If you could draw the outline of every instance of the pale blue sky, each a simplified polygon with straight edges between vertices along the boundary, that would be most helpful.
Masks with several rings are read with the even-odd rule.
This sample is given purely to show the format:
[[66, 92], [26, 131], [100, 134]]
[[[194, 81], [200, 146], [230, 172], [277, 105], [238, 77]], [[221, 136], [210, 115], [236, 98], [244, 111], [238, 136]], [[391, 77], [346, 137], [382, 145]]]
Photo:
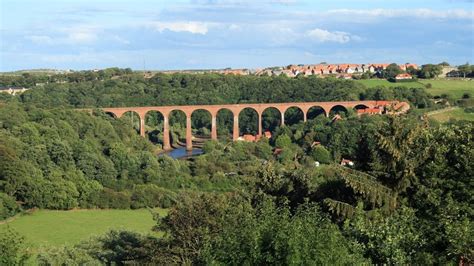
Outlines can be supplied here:
[[182, 69], [259, 67], [305, 63], [318, 63], [324, 61], [333, 63], [412, 62], [420, 64], [447, 61], [453, 64], [474, 63], [474, 2], [470, 0], [365, 0], [357, 1], [323, 0], [319, 1], [279, 0], [228, 0], [147, 1], [87, 0], [70, 1], [36, 0], [0, 0], [1, 18], [1, 42], [0, 71], [38, 68], [77, 69], [90, 69], [116, 66], [143, 69], [145, 61], [145, 69]]

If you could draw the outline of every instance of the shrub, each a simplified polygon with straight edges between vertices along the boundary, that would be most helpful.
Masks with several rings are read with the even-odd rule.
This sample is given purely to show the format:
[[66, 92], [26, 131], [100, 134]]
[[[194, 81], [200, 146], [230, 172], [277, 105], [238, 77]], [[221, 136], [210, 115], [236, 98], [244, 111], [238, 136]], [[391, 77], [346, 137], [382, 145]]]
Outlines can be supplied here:
[[0, 193], [0, 220], [1, 220], [5, 219], [14, 215], [20, 211], [19, 207], [15, 201], [15, 199], [4, 193]]
[[100, 265], [100, 261], [96, 260], [97, 259], [91, 257], [87, 252], [87, 251], [77, 247], [63, 247], [59, 248], [51, 248], [47, 250], [41, 252], [37, 257], [38, 265]]
[[11, 228], [6, 228], [8, 229], [0, 234], [0, 265], [24, 265], [26, 260], [28, 259], [28, 254], [25, 247], [24, 238]]
[[147, 207], [152, 208], [156, 207], [167, 208], [171, 207], [175, 203], [176, 199], [175, 193], [171, 191], [157, 186], [153, 184], [149, 184], [147, 185], [138, 185], [133, 189], [131, 197], [131, 208], [137, 209], [138, 208], [143, 208]]
[[126, 209], [130, 208], [131, 202], [129, 193], [125, 192], [118, 192], [108, 188], [104, 188], [103, 190], [97, 193], [92, 197], [93, 199], [94, 205], [100, 208]]
[[321, 145], [316, 145], [318, 146], [314, 147], [311, 153], [312, 158], [316, 161], [320, 162], [321, 163], [327, 164], [331, 162], [331, 159], [329, 151], [323, 146]]
[[466, 113], [474, 113], [474, 107], [467, 107], [469, 108], [465, 108], [464, 111]]
[[289, 147], [291, 144], [291, 139], [288, 135], [284, 134], [279, 136], [278, 136], [276, 140], [275, 144], [277, 148], [282, 148]]

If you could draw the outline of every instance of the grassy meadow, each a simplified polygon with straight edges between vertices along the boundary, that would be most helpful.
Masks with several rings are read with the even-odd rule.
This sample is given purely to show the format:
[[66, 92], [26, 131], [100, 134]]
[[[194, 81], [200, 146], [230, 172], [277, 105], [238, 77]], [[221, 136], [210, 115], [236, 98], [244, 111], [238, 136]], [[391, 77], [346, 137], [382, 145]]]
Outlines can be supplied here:
[[[146, 209], [132, 210], [100, 210], [74, 210], [66, 211], [44, 210], [39, 210], [29, 214], [24, 214], [14, 218], [8, 222], [0, 224], [0, 233], [10, 227], [20, 234], [24, 236], [27, 244], [34, 250], [44, 248], [61, 246], [66, 245], [73, 245], [92, 237], [101, 235], [112, 229], [122, 229], [144, 233], [152, 233], [151, 229], [156, 223], [153, 219], [150, 211]], [[161, 215], [166, 215], [166, 210], [161, 209], [154, 210]]]
[[463, 120], [474, 121], [474, 113], [466, 113], [463, 108], [455, 108], [451, 109], [447, 109], [440, 112], [433, 113], [432, 115], [429, 115], [429, 117], [436, 120], [440, 122], [447, 122], [450, 120]]
[[[418, 81], [393, 83], [383, 79], [369, 79], [367, 80], [356, 80], [356, 82], [361, 83], [370, 88], [371, 87], [381, 86], [392, 87], [399, 86], [419, 88], [425, 88], [431, 95], [435, 96], [439, 96], [443, 94], [446, 94], [455, 99], [460, 99], [464, 93], [470, 93], [472, 98], [474, 95], [474, 80], [448, 80], [444, 79], [434, 80], [423, 80], [419, 79]], [[426, 84], [431, 83], [431, 88], [426, 88]]]

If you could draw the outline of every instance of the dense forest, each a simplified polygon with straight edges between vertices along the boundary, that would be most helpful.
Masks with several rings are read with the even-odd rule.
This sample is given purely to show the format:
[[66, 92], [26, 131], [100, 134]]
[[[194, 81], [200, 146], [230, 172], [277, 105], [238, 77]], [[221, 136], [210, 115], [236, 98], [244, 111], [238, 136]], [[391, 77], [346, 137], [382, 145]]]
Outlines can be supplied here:
[[[422, 89], [394, 88], [367, 88], [351, 81], [310, 77], [295, 78], [214, 75], [157, 74], [148, 80], [128, 70], [123, 73], [96, 78], [79, 76], [64, 83], [53, 82], [33, 88], [18, 96], [1, 95], [0, 112], [0, 219], [4, 219], [31, 208], [59, 209], [86, 208], [170, 208], [167, 217], [156, 216], [156, 230], [165, 233], [161, 238], [125, 231], [114, 231], [79, 245], [46, 251], [37, 257], [38, 262], [45, 265], [98, 263], [107, 264], [143, 263], [154, 264], [284, 264], [452, 264], [473, 262], [474, 207], [474, 122], [460, 121], [441, 124], [419, 115], [419, 109], [433, 106], [429, 95]], [[318, 115], [304, 123], [295, 118], [281, 128], [270, 113], [267, 122], [273, 134], [256, 142], [206, 141], [203, 148], [204, 154], [186, 161], [155, 155], [161, 141], [138, 136], [131, 118], [115, 119], [100, 111], [91, 114], [73, 109], [88, 107], [266, 102], [357, 100], [361, 99], [391, 100], [408, 100], [415, 110], [405, 116], [357, 116], [349, 112], [340, 121]], [[0, 236], [1, 264], [20, 264], [28, 255], [16, 231]], [[209, 119], [193, 117], [193, 128], [198, 129], [208, 127]], [[160, 123], [154, 116], [146, 121], [150, 131]], [[340, 165], [341, 159], [350, 159], [355, 165], [346, 167]], [[2, 77], [3, 85], [16, 85], [9, 78]], [[179, 136], [181, 122], [173, 126]], [[226, 128], [225, 119], [220, 119], [220, 127]], [[183, 121], [177, 114], [173, 119]], [[253, 122], [249, 114], [246, 122]], [[37, 78], [20, 76], [21, 79]]]

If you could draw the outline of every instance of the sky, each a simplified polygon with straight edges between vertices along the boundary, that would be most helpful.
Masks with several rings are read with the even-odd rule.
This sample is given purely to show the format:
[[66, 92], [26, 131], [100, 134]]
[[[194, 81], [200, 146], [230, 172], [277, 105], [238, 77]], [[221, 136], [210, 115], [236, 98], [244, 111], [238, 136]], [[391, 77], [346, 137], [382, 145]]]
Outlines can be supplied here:
[[233, 68], [254, 68], [294, 64], [339, 63], [415, 63], [419, 64], [447, 62], [454, 65], [474, 62], [474, 0], [276, 0], [184, 0], [164, 1], [128, 0], [0, 0], [0, 71], [44, 68], [81, 70], [114, 67], [151, 70]]

